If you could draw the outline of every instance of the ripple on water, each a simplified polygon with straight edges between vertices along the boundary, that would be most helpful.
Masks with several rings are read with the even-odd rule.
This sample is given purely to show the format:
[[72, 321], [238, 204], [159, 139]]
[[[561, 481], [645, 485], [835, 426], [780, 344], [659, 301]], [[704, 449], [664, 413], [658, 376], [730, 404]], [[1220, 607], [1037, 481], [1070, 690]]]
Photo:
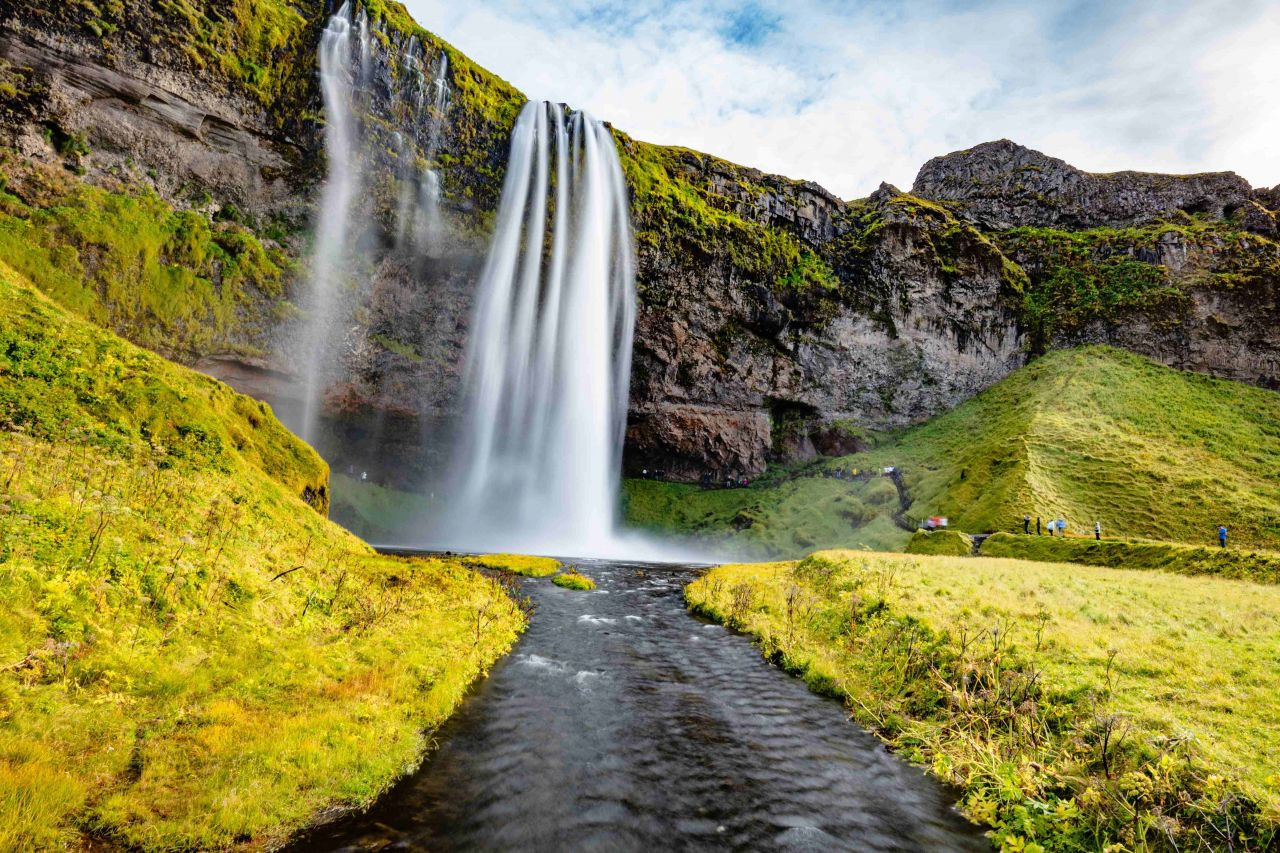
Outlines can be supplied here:
[[[606, 595], [596, 598], [560, 594], [551, 584], [524, 583], [538, 608], [515, 654], [499, 663], [436, 735], [442, 747], [413, 775], [366, 813], [326, 827], [300, 842], [297, 849], [561, 850], [750, 849], [801, 850], [990, 850], [988, 842], [949, 808], [953, 797], [850, 723], [841, 704], [813, 695], [803, 684], [765, 662], [751, 642], [713, 624], [701, 624], [683, 608], [682, 587], [695, 573], [601, 564], [584, 562]], [[625, 622], [625, 632], [606, 627]]]

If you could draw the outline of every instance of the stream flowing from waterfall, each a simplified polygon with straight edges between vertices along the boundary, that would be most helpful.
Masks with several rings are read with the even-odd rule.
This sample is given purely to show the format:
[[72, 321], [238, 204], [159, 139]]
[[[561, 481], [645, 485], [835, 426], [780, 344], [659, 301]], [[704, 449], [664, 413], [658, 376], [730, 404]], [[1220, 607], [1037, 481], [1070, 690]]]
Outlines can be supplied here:
[[479, 285], [466, 356], [464, 426], [456, 448], [456, 485], [447, 511], [429, 536], [433, 546], [467, 549], [515, 549], [528, 552], [597, 555], [618, 553], [618, 494], [636, 299], [627, 191], [612, 134], [607, 126], [583, 113], [567, 114], [561, 105], [533, 101], [525, 106], [514, 128], [496, 228]]
[[560, 589], [544, 578], [521, 583], [537, 610], [516, 649], [493, 668], [434, 737], [440, 744], [421, 768], [365, 812], [318, 829], [295, 844], [295, 851], [372, 850], [734, 850], [991, 851], [990, 841], [952, 809], [956, 794], [892, 754], [853, 722], [839, 702], [811, 693], [802, 682], [765, 661], [751, 640], [687, 613], [680, 592], [697, 570], [629, 563], [580, 563], [600, 586], [589, 593]]

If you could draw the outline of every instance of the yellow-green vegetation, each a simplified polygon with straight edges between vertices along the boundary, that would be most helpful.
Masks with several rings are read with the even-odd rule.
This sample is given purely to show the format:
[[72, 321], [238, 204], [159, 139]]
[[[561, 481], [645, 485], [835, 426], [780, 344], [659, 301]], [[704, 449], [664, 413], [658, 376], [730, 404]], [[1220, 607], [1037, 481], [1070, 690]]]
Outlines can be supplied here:
[[87, 836], [129, 848], [163, 850], [271, 845], [331, 809], [364, 806], [421, 759], [433, 728], [448, 715], [474, 679], [513, 643], [525, 619], [503, 588], [455, 561], [384, 558], [325, 519], [327, 469], [322, 460], [281, 426], [267, 407], [71, 317], [0, 264], [0, 602], [0, 849], [61, 848]]
[[905, 551], [910, 554], [964, 556], [971, 555], [973, 550], [973, 540], [969, 535], [953, 531], [940, 530], [930, 531], [921, 530], [916, 532], [907, 544]]
[[730, 549], [746, 557], [798, 556], [819, 547], [840, 547], [896, 551], [904, 547], [912, 534], [895, 526], [891, 516], [899, 501], [895, 486], [886, 478], [852, 481], [810, 476], [789, 477], [781, 471], [774, 479], [760, 481], [747, 488], [705, 490], [695, 486], [644, 480], [629, 480], [624, 483], [625, 518], [629, 526]]
[[595, 582], [590, 578], [582, 574], [574, 568], [570, 568], [568, 571], [555, 575], [551, 581], [556, 585], [568, 589], [580, 591], [590, 591], [596, 588]]
[[983, 541], [979, 553], [984, 556], [1005, 557], [1050, 562], [1077, 563], [1126, 569], [1158, 569], [1185, 574], [1207, 574], [1273, 584], [1280, 583], [1280, 552], [1186, 545], [1166, 542], [1081, 538], [1042, 537], [997, 533]]
[[[998, 244], [1030, 273], [1021, 311], [1038, 347], [1045, 347], [1055, 333], [1073, 331], [1094, 320], [1116, 321], [1127, 311], [1138, 310], [1176, 320], [1191, 305], [1186, 291], [1193, 287], [1260, 288], [1280, 277], [1280, 244], [1254, 233], [1239, 230], [1230, 223], [1184, 216], [1180, 220], [1127, 228], [1096, 228], [1078, 231], [1025, 227], [996, 234]], [[1179, 239], [1177, 269], [1166, 266], [1167, 239]]]
[[993, 827], [994, 840], [1006, 851], [1163, 850], [1268, 850], [1280, 842], [1280, 666], [1280, 588], [1238, 581], [999, 559], [820, 552], [800, 562], [716, 567], [685, 590], [693, 609], [757, 637], [764, 655], [800, 675], [817, 691], [845, 697], [855, 718], [896, 750], [962, 790], [962, 808], [973, 819]]
[[622, 165], [633, 194], [632, 206], [637, 241], [673, 257], [688, 255], [704, 259], [726, 256], [729, 263], [750, 280], [793, 291], [835, 291], [841, 284], [828, 263], [791, 232], [764, 224], [739, 212], [741, 201], [720, 190], [715, 179], [731, 176], [734, 192], [759, 199], [772, 192], [786, 189], [786, 182], [772, 189], [752, 184], [747, 178], [755, 172], [688, 149], [652, 145], [616, 132]]
[[108, 55], [117, 55], [123, 46], [137, 46], [142, 33], [149, 52], [167, 54], [168, 62], [181, 63], [210, 82], [224, 80], [228, 87], [269, 105], [285, 97], [294, 97], [309, 84], [301, 54], [307, 42], [308, 14], [320, 5], [305, 5], [298, 0], [233, 0], [217, 4], [203, 0], [166, 0], [152, 4], [130, 4], [120, 0], [68, 0], [64, 3], [33, 6], [29, 11], [43, 26], [64, 28], [76, 34], [88, 34], [98, 39]]
[[1227, 525], [1238, 544], [1271, 548], [1280, 545], [1280, 397], [1268, 390], [1167, 368], [1141, 356], [1106, 347], [1088, 347], [1049, 353], [959, 407], [847, 461], [861, 467], [896, 465], [901, 469], [913, 501], [911, 516], [947, 515], [953, 527], [970, 532], [1021, 530], [1023, 516], [1064, 517], [1073, 530], [1089, 529], [1099, 520], [1108, 534], [1211, 544], [1219, 523]]
[[544, 577], [556, 574], [561, 568], [560, 562], [552, 558], [546, 557], [511, 554], [489, 554], [471, 558], [473, 562], [485, 568], [509, 572], [530, 577]]
[[[952, 528], [967, 532], [1022, 531], [1022, 517], [1065, 518], [1073, 531], [1091, 530], [1097, 520], [1106, 534], [1215, 545], [1218, 525], [1228, 526], [1232, 543], [1249, 548], [1280, 549], [1280, 395], [1269, 390], [1168, 368], [1140, 356], [1104, 346], [1050, 352], [950, 412], [902, 432], [872, 437], [873, 449], [823, 465], [859, 470], [896, 466], [901, 470], [911, 502], [908, 517], [947, 516]], [[880, 504], [858, 493], [859, 484], [810, 476], [789, 479], [780, 476], [743, 490], [708, 492], [665, 484], [627, 483], [628, 519], [638, 526], [760, 543], [764, 555], [797, 556], [816, 547], [843, 547], [863, 541], [874, 548], [901, 549], [909, 536], [874, 539], [875, 529], [896, 535], [887, 525], [893, 503], [885, 491]], [[875, 511], [865, 521], [842, 517], [836, 498], [847, 493]]]
[[144, 346], [180, 360], [192, 360], [211, 351], [230, 349], [285, 306], [283, 295], [294, 266], [287, 253], [276, 244], [262, 242], [248, 228], [230, 221], [212, 221], [208, 215], [194, 210], [178, 210], [147, 189], [134, 192], [114, 192], [79, 181], [58, 168], [19, 165], [7, 157], [0, 165], [0, 258], [70, 311], [115, 331]]

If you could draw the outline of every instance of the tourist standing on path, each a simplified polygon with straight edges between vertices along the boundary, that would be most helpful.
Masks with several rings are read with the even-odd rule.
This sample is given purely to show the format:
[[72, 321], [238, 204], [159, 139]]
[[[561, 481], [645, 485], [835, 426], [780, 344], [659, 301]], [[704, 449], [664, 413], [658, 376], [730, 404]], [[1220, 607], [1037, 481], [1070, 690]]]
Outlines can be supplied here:
[[1100, 522], [1096, 521], [1094, 529], [1095, 535], [1095, 540], [1100, 541], [1101, 535], [1101, 527]]
[[1037, 536], [1042, 535], [1041, 520], [1041, 516], [1037, 516], [1036, 521], [1036, 526]]
[[1227, 528], [1224, 526], [1219, 526], [1218, 531], [1218, 537], [1221, 548], [1225, 548], [1227, 540]]
[[1057, 527], [1059, 536], [1065, 538], [1065, 533], [1066, 523], [1064, 518], [1059, 517], [1057, 521]]
[[1024, 530], [1024, 534], [1029, 534], [1030, 519], [1029, 515], [1024, 515], [1023, 524]]

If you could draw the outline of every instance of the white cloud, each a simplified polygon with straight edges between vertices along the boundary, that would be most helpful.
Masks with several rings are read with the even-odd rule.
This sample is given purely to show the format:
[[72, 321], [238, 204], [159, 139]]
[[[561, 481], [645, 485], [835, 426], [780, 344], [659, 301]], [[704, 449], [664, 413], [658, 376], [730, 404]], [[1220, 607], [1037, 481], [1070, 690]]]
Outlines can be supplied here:
[[1270, 0], [1180, 0], [1164, 4], [993, 0], [976, 3], [798, 0], [784, 4], [694, 0], [569, 0], [531, 4], [514, 0], [406, 0], [420, 23], [529, 94], [587, 109], [641, 139], [691, 147], [769, 171], [818, 181], [843, 197], [866, 195], [883, 179], [907, 188], [921, 164], [932, 156], [1004, 136], [1091, 170], [1140, 169], [1179, 172], [1232, 169], [1260, 186], [1280, 183], [1280, 4]]

